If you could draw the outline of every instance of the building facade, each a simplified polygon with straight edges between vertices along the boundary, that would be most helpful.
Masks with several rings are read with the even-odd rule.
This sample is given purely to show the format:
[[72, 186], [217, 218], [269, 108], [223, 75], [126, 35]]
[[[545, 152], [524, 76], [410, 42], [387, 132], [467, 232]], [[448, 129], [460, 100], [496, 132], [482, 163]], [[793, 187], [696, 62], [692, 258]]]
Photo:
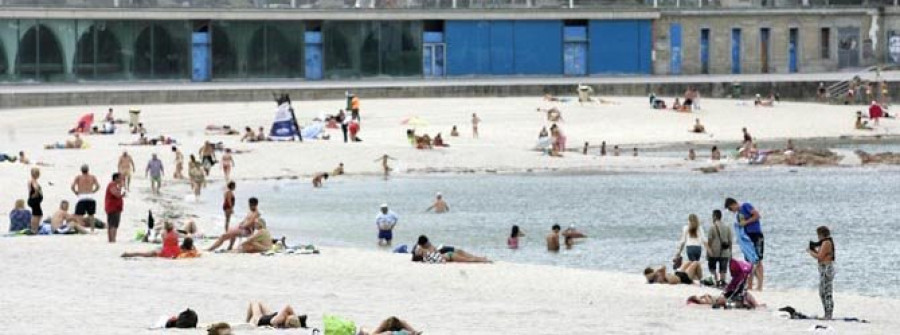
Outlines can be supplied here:
[[117, 8], [119, 1], [97, 8], [79, 8], [64, 0], [39, 9], [0, 2], [0, 82], [58, 82], [154, 80], [208, 81], [285, 79], [332, 80], [355, 78], [437, 78], [471, 76], [561, 76], [654, 75], [819, 72], [900, 64], [900, 11], [897, 7], [862, 4], [848, 7], [764, 7], [738, 0], [715, 4], [700, 2], [684, 8], [644, 5], [612, 10], [601, 5], [560, 8], [539, 7], [535, 0], [521, 2], [525, 5], [490, 9], [416, 8], [386, 9], [332, 8], [291, 8], [297, 1], [274, 7], [171, 8], [158, 4], [149, 8]]

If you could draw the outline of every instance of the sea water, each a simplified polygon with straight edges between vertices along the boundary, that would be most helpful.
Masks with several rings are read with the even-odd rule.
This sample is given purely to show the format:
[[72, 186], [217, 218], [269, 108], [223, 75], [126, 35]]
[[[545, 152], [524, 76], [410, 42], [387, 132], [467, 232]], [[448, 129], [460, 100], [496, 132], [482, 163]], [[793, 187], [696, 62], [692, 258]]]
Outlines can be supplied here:
[[[708, 231], [713, 209], [723, 210], [726, 223], [734, 223], [734, 215], [722, 208], [727, 197], [750, 203], [761, 213], [765, 243], [766, 286], [815, 290], [818, 280], [816, 262], [806, 252], [809, 240], [816, 240], [815, 229], [821, 225], [830, 226], [836, 246], [836, 291], [876, 296], [900, 296], [898, 229], [900, 171], [865, 168], [842, 168], [802, 169], [767, 169], [706, 174], [677, 172], [577, 175], [551, 175], [539, 174], [400, 176], [386, 181], [375, 177], [331, 177], [321, 189], [313, 189], [308, 179], [238, 183], [238, 220], [246, 209], [246, 199], [251, 196], [260, 198], [260, 208], [274, 236], [286, 236], [290, 243], [312, 243], [322, 246], [341, 246], [385, 250], [377, 248], [375, 218], [382, 202], [401, 217], [394, 234], [394, 246], [414, 243], [419, 234], [426, 234], [434, 244], [452, 245], [495, 260], [572, 267], [640, 274], [646, 266], [671, 265], [678, 239], [690, 213], [697, 214]], [[547, 253], [544, 240], [552, 225], [573, 226], [590, 236], [570, 250]], [[442, 192], [451, 209], [447, 214], [425, 213], [437, 192]], [[509, 250], [505, 245], [512, 225], [518, 225], [525, 235], [518, 250]], [[207, 191], [204, 201], [212, 212], [222, 194]]]

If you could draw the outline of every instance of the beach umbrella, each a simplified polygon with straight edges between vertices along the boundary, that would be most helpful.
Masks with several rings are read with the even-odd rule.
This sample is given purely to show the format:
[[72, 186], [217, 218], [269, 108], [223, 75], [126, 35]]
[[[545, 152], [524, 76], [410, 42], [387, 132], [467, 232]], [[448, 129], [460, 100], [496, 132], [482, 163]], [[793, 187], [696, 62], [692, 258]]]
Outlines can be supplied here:
[[414, 127], [426, 127], [429, 125], [428, 121], [416, 116], [405, 119], [401, 123], [401, 124]]

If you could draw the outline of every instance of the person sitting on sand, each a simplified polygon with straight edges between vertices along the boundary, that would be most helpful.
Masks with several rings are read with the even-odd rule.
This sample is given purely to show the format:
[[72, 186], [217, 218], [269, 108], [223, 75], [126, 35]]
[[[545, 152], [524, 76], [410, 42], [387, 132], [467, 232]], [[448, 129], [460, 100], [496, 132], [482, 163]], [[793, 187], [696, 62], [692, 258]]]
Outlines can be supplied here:
[[78, 133], [74, 133], [74, 140], [68, 140], [63, 143], [56, 143], [47, 145], [43, 148], [50, 150], [51, 149], [82, 149], [84, 145], [84, 142]]
[[249, 212], [244, 219], [237, 227], [233, 227], [228, 230], [206, 250], [210, 252], [214, 251], [222, 245], [225, 241], [229, 241], [228, 251], [232, 249], [236, 239], [239, 237], [247, 237], [251, 236], [256, 228], [259, 224], [260, 214], [258, 210], [258, 199], [252, 196], [248, 201], [250, 211]]
[[260, 126], [256, 134], [256, 141], [261, 142], [268, 141], [270, 140], [268, 136], [266, 134], [264, 130], [264, 127]]
[[756, 107], [773, 107], [774, 105], [774, 101], [772, 100], [763, 100], [760, 95], [761, 94], [756, 94], [754, 105]]
[[701, 133], [705, 133], [705, 128], [701, 123], [698, 117], [696, 120], [695, 118], [695, 124], [693, 127], [692, 132], [700, 134]]
[[270, 233], [267, 228], [265, 220], [261, 218], [259, 218], [255, 227], [255, 230], [253, 234], [246, 238], [246, 240], [240, 245], [239, 250], [240, 253], [262, 253], [271, 250], [274, 242]]
[[417, 138], [413, 129], [407, 129], [406, 132], [407, 139], [410, 144], [411, 145], [415, 146], [417, 143]]
[[674, 274], [666, 274], [666, 266], [662, 266], [655, 270], [648, 266], [644, 271], [644, 275], [649, 284], [669, 284], [673, 285], [680, 284], [693, 284], [694, 281], [698, 281], [702, 279], [702, 268], [699, 262], [690, 262], [685, 262], [676, 270]]
[[173, 224], [170, 222], [165, 222], [164, 226], [166, 231], [163, 238], [163, 244], [161, 249], [147, 252], [126, 252], [121, 255], [122, 258], [146, 257], [177, 258], [181, 252], [181, 249], [178, 243], [178, 236]]
[[437, 248], [433, 246], [425, 235], [420, 235], [416, 245], [413, 250], [414, 260], [424, 261], [428, 257], [435, 257], [438, 253], [442, 257], [443, 261], [449, 262], [472, 263], [491, 263], [491, 261], [484, 257], [475, 256], [461, 249], [450, 246], [441, 246]]
[[420, 335], [424, 333], [416, 330], [410, 325], [404, 321], [392, 316], [385, 320], [375, 329], [370, 332], [360, 328], [357, 335]]
[[447, 203], [443, 199], [442, 195], [439, 191], [436, 195], [435, 202], [429, 207], [425, 211], [428, 212], [434, 210], [435, 213], [440, 214], [448, 212], [450, 209]]
[[673, 101], [672, 109], [675, 111], [679, 111], [682, 109], [682, 105], [679, 98], [676, 97], [674, 103]]
[[452, 137], [459, 137], [459, 133], [456, 125], [454, 125], [451, 130], [450, 135]]
[[424, 136], [416, 136], [415, 139], [416, 144], [416, 148], [421, 150], [428, 149], [433, 149], [432, 144], [430, 136], [427, 134], [422, 135]]
[[332, 172], [332, 175], [337, 176], [344, 175], [344, 163], [341, 162]]
[[193, 242], [193, 238], [189, 237], [185, 237], [180, 247], [180, 252], [176, 258], [181, 259], [196, 258], [201, 256], [200, 252], [196, 248]]
[[270, 310], [260, 302], [250, 302], [246, 315], [246, 322], [259, 327], [288, 328], [306, 328], [307, 315], [298, 316], [290, 305], [285, 306], [282, 310], [276, 313]]
[[25, 199], [16, 199], [13, 210], [10, 211], [9, 216], [10, 225], [9, 226], [9, 232], [13, 233], [18, 232], [25, 230], [30, 230], [30, 226], [32, 215], [31, 211], [25, 208]]
[[249, 127], [245, 127], [245, 132], [243, 136], [241, 137], [240, 141], [243, 142], [255, 142], [257, 141], [257, 137], [253, 130]]
[[72, 232], [83, 234], [88, 234], [90, 231], [86, 228], [82, 217], [68, 213], [69, 205], [68, 201], [62, 200], [59, 208], [51, 217], [49, 231], [43, 224], [40, 230], [48, 233], [61, 234], [66, 234]]
[[558, 224], [554, 224], [551, 229], [551, 233], [547, 235], [546, 239], [548, 251], [554, 252], [558, 252], [560, 249], [560, 245], [559, 241], [561, 228]]
[[435, 135], [436, 136], [432, 139], [432, 143], [434, 147], [449, 147], [449, 144], [447, 144], [443, 141], [441, 133], [439, 133]]
[[323, 185], [323, 180], [327, 180], [329, 178], [329, 174], [327, 173], [318, 173], [313, 177], [312, 182], [314, 188], [321, 188]]
[[855, 125], [855, 129], [858, 130], [873, 130], [873, 128], [869, 126], [868, 125], [868, 121], [863, 121], [863, 116], [861, 111], [857, 111], [857, 113]]

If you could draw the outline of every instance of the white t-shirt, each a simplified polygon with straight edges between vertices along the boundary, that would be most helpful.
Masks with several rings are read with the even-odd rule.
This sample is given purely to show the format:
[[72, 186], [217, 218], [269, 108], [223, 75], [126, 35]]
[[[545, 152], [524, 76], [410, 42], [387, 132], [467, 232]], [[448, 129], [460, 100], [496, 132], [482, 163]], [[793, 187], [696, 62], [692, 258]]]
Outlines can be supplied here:
[[702, 226], [698, 226], [696, 234], [696, 237], [691, 237], [688, 231], [689, 227], [685, 226], [683, 229], [682, 235], [679, 244], [681, 246], [702, 246], [706, 241], [706, 236], [703, 230]]

